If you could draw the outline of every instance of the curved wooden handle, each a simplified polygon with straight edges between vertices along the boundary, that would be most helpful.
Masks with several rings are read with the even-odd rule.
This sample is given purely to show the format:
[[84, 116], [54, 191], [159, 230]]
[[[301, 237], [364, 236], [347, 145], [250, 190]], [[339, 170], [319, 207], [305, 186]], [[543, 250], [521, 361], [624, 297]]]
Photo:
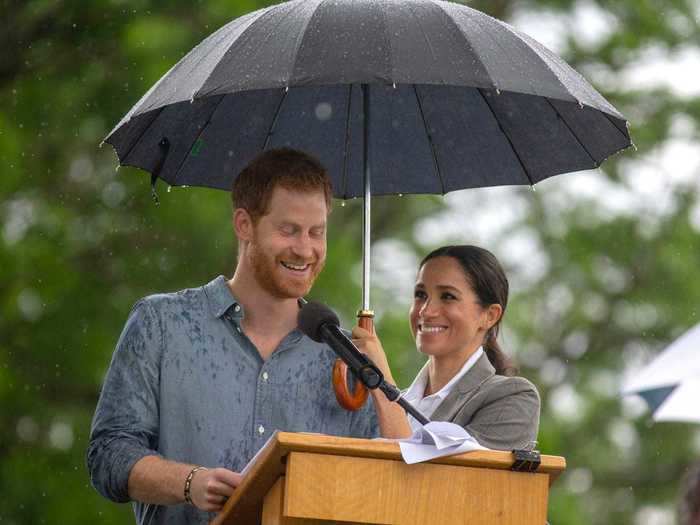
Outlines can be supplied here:
[[[356, 411], [364, 405], [368, 396], [368, 390], [359, 379], [355, 379], [354, 392], [351, 392], [347, 384], [347, 377], [348, 367], [342, 360], [336, 359], [333, 370], [333, 384], [335, 396], [339, 405], [349, 411]], [[370, 311], [362, 310], [358, 313], [358, 326], [373, 333], [374, 327], [373, 321], [374, 313]]]

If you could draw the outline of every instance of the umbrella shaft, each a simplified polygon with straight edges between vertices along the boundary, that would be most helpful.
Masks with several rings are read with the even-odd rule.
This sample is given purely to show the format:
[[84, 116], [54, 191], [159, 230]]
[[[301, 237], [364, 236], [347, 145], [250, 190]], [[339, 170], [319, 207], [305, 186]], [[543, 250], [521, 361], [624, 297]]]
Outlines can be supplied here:
[[371, 185], [369, 163], [369, 143], [370, 113], [369, 88], [368, 84], [362, 84], [363, 114], [363, 183], [364, 187], [363, 210], [363, 272], [362, 295], [362, 310], [370, 310], [370, 259], [371, 237]]

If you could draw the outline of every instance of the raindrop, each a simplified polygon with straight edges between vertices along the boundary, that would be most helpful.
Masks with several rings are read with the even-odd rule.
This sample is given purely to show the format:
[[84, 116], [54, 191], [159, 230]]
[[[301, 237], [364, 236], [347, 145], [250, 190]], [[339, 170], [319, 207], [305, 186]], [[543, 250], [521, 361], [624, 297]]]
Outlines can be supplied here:
[[74, 439], [73, 429], [69, 424], [60, 421], [52, 424], [49, 431], [49, 441], [52, 447], [62, 450], [67, 450], [72, 447]]
[[399, 193], [398, 195], [399, 197], [403, 197], [403, 193]]
[[501, 92], [499, 88], [496, 88], [496, 94], [499, 95], [501, 94]]
[[170, 185], [168, 185], [167, 189], [167, 193], [170, 193], [172, 189], [172, 186]]
[[115, 172], [118, 172], [120, 169], [121, 165], [118, 164], [115, 169]]
[[119, 182], [113, 181], [106, 186], [102, 192], [102, 199], [106, 205], [112, 208], [116, 208], [122, 201], [126, 195], [126, 191], [123, 185]]
[[332, 116], [333, 110], [331, 104], [327, 102], [321, 102], [315, 106], [315, 115], [317, 119], [321, 121], [325, 121], [329, 120]]
[[341, 201], [341, 207], [345, 207], [346, 204], [345, 201]]
[[394, 82], [393, 81], [392, 86], [395, 90], [396, 88], [396, 83]]
[[29, 416], [23, 416], [18, 420], [16, 429], [18, 437], [23, 441], [31, 442], [36, 440], [38, 436], [39, 432], [39, 427], [37, 423]]
[[289, 88], [287, 85], [285, 88], [285, 92], [286, 94], [289, 90]]

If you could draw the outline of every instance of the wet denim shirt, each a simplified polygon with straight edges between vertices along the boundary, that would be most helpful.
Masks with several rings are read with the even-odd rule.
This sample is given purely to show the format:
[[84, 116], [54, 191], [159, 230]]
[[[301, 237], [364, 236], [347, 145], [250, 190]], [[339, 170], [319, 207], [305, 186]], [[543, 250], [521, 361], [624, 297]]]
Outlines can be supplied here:
[[[122, 332], [106, 376], [93, 421], [87, 459], [92, 483], [101, 494], [116, 502], [128, 502], [128, 476], [135, 463], [145, 456], [156, 455], [175, 461], [240, 471], [275, 431], [312, 432], [355, 437], [377, 437], [378, 431], [375, 413], [370, 401], [360, 412], [349, 412], [339, 407], [332, 392], [331, 371], [336, 355], [325, 345], [316, 343], [297, 330], [290, 332], [265, 362], [241, 328], [244, 311], [231, 294], [224, 277], [220, 276], [205, 286], [174, 293], [149, 296], [135, 305]], [[207, 523], [214, 516], [187, 505], [158, 506], [134, 502], [134, 510], [138, 524], [162, 524]]]

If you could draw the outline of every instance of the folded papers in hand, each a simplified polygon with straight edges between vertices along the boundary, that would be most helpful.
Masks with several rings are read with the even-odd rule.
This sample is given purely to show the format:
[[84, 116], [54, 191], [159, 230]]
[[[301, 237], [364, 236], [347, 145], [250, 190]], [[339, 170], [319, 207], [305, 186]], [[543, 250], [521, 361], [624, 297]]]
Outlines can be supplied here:
[[464, 453], [474, 450], [489, 450], [482, 446], [462, 427], [454, 423], [439, 421], [433, 421], [415, 431], [411, 437], [399, 441], [402, 457], [407, 464], [411, 464], [430, 460], [434, 458]]

